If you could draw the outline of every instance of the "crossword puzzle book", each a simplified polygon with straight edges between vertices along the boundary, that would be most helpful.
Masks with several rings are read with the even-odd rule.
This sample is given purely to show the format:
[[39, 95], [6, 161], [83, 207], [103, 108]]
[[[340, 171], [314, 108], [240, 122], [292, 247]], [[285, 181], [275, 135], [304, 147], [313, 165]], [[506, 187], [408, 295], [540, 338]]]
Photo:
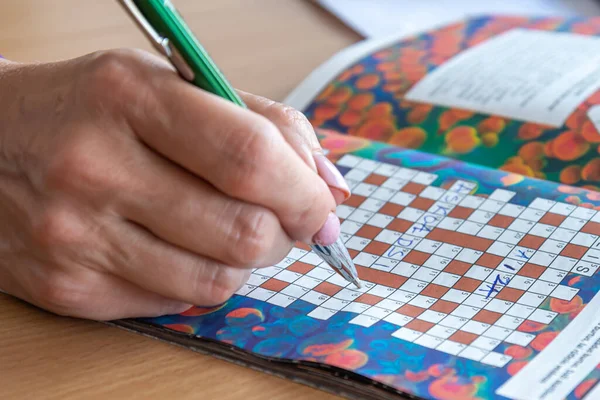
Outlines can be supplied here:
[[565, 20], [542, 18], [480, 17], [415, 36], [362, 43], [349, 48], [315, 71], [286, 101], [304, 111], [317, 130], [322, 144], [351, 187], [354, 195], [338, 209], [344, 239], [365, 285], [359, 290], [328, 268], [308, 246], [298, 245], [277, 265], [255, 270], [249, 280], [227, 304], [210, 309], [194, 308], [181, 314], [152, 319], [119, 321], [120, 326], [357, 399], [392, 399], [409, 398], [447, 400], [515, 399], [524, 400], [600, 399], [600, 225], [600, 37], [600, 19]]

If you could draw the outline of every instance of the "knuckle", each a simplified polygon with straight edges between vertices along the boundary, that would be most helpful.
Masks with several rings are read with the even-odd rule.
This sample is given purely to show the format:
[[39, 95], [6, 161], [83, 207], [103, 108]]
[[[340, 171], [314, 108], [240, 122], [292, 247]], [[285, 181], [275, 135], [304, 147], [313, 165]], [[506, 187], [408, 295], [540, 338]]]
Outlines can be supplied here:
[[97, 52], [91, 55], [87, 67], [87, 75], [83, 83], [87, 93], [89, 94], [88, 100], [97, 101], [98, 98], [102, 101], [111, 100], [126, 100], [135, 94], [136, 87], [140, 81], [139, 71], [142, 65], [141, 58], [136, 50], [113, 50]]
[[299, 131], [307, 128], [312, 130], [312, 126], [307, 118], [303, 113], [292, 107], [288, 106], [278, 103], [272, 107], [275, 109], [275, 118], [283, 124], [293, 127], [297, 127]]
[[267, 210], [254, 210], [240, 206], [234, 216], [231, 230], [229, 234], [231, 246], [230, 249], [230, 257], [237, 266], [257, 266], [267, 257], [273, 242], [273, 227], [276, 220], [274, 216]]
[[33, 230], [33, 239], [36, 246], [44, 252], [46, 256], [53, 260], [59, 260], [59, 254], [66, 253], [66, 249], [75, 245], [80, 241], [83, 234], [80, 223], [74, 215], [69, 211], [60, 207], [50, 206], [45, 209], [41, 214]]
[[96, 189], [106, 187], [111, 181], [110, 175], [105, 172], [106, 161], [96, 155], [98, 147], [94, 140], [89, 138], [84, 135], [71, 135], [71, 137], [63, 142], [60, 149], [53, 157], [51, 162], [47, 165], [44, 177], [44, 185], [47, 189], [59, 191], [70, 192], [74, 190]]
[[261, 185], [265, 183], [265, 176], [271, 173], [276, 168], [274, 147], [276, 139], [279, 135], [277, 127], [270, 121], [261, 117], [256, 120], [254, 124], [247, 126], [242, 132], [234, 132], [227, 144], [228, 154], [228, 162], [230, 166], [227, 182], [227, 190], [234, 196], [243, 198], [256, 191], [263, 189]]
[[64, 316], [71, 316], [75, 315], [77, 310], [87, 303], [85, 294], [86, 292], [79, 283], [74, 280], [65, 273], [59, 270], [54, 270], [51, 272], [47, 273], [45, 277], [37, 282], [37, 286], [35, 292], [36, 301], [44, 308], [57, 314]]
[[248, 274], [243, 270], [234, 269], [226, 267], [219, 267], [217, 269], [210, 286], [209, 301], [215, 305], [224, 303], [231, 298], [248, 279]]

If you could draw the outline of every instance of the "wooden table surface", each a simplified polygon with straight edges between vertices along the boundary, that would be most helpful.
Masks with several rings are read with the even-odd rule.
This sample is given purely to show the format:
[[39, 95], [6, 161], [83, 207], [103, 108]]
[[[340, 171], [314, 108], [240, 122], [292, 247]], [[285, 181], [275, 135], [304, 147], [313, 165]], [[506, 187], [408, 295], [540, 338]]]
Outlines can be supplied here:
[[[4, 295], [0, 295], [0, 399], [104, 399], [108, 398], [261, 400], [266, 399], [296, 399], [331, 400], [337, 397], [313, 389], [95, 322], [56, 317]], [[189, 24], [235, 86], [241, 89], [281, 100], [313, 69], [337, 51], [361, 39], [318, 7], [304, 0], [174, 0]], [[125, 47], [151, 48], [114, 0], [3, 0], [0, 6], [0, 54], [16, 61], [50, 61], [78, 56], [101, 49]]]

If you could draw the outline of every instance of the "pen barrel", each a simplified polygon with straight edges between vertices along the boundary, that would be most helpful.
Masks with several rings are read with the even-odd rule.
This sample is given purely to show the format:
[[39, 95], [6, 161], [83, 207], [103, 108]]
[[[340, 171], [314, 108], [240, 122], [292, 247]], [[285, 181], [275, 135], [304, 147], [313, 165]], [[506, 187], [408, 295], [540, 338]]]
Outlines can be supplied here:
[[187, 71], [182, 71], [183, 66], [176, 66], [184, 77], [200, 88], [245, 108], [245, 104], [198, 41], [172, 3], [166, 0], [133, 0], [139, 10], [160, 36], [168, 40], [171, 47], [175, 50], [171, 56], [175, 65], [178, 58], [185, 62], [192, 74]]

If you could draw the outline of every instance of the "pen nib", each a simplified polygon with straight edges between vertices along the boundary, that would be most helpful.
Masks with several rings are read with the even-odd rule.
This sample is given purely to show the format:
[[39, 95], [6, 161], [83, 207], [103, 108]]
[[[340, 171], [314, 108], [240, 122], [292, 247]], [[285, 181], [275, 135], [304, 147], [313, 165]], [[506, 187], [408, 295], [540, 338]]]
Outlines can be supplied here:
[[328, 264], [345, 279], [349, 282], [353, 283], [358, 289], [362, 288], [362, 284], [358, 276], [357, 271], [352, 259], [340, 237], [336, 242], [329, 246], [311, 245], [312, 249]]

